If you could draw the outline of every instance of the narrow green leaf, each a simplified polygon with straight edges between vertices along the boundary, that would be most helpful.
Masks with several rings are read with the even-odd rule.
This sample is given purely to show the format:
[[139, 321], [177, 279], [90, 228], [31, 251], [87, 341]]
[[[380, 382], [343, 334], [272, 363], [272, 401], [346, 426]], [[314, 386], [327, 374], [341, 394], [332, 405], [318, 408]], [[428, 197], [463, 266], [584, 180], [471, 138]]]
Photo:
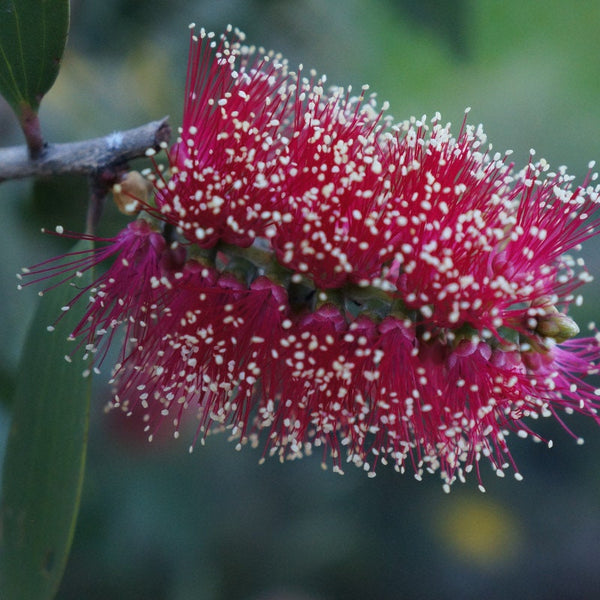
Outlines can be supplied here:
[[[66, 563], [75, 527], [83, 480], [87, 439], [90, 391], [90, 378], [81, 377], [86, 366], [79, 354], [74, 355], [72, 365], [63, 358], [74, 351], [75, 345], [65, 339], [81, 317], [83, 299], [67, 312], [51, 334], [46, 327], [55, 321], [61, 310], [75, 294], [72, 286], [62, 285], [46, 294], [41, 300], [27, 337], [19, 369], [12, 425], [8, 440], [3, 473], [2, 489], [3, 495], [0, 510], [0, 595], [3, 600], [34, 600], [51, 599], [58, 588]], [[89, 271], [76, 281], [78, 285], [85, 286], [92, 282]], [[74, 250], [89, 249], [89, 242], [79, 242]]]
[[0, 92], [15, 111], [21, 123], [27, 117], [37, 113], [41, 100], [53, 84], [57, 76], [67, 37], [69, 22], [69, 0], [0, 0]]

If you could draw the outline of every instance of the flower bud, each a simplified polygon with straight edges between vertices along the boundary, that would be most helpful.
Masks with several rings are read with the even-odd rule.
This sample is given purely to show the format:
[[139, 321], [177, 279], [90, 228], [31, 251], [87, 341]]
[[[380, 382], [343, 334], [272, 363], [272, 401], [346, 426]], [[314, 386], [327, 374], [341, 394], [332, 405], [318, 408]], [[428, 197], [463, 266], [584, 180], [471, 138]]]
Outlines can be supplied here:
[[142, 209], [142, 204], [147, 204], [149, 193], [152, 188], [151, 183], [144, 178], [138, 171], [130, 171], [125, 176], [123, 180], [119, 183], [114, 185], [112, 189], [114, 201], [119, 211], [124, 214], [129, 216], [138, 214]]
[[537, 326], [535, 330], [540, 336], [545, 337], [553, 338], [557, 343], [561, 343], [576, 336], [580, 330], [576, 323], [568, 316], [557, 311], [538, 318]]

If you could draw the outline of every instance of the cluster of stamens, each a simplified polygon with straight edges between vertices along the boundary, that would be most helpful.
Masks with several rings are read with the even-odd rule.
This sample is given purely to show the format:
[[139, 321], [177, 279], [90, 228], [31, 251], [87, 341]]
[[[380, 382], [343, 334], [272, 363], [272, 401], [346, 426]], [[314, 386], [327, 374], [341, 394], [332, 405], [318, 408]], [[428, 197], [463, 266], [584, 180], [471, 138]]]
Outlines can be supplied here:
[[[493, 153], [481, 128], [464, 123], [455, 137], [437, 115], [396, 124], [363, 88], [358, 97], [340, 88], [325, 90], [325, 78], [291, 71], [281, 56], [245, 46], [239, 31], [217, 37], [203, 31], [192, 35], [183, 124], [165, 170], [157, 165], [145, 174], [155, 188], [153, 201], [130, 194], [128, 206], [142, 211], [139, 218], [110, 242], [108, 254], [118, 258], [93, 287], [85, 317], [72, 336], [84, 338], [88, 352], [103, 357], [117, 327], [125, 330], [126, 341], [114, 371], [115, 407], [145, 411], [150, 438], [162, 420], [171, 420], [178, 435], [185, 412], [198, 412], [197, 438], [202, 441], [210, 430], [226, 428], [240, 445], [266, 437], [264, 453], [292, 459], [321, 449], [339, 472], [348, 461], [374, 475], [377, 463], [391, 463], [399, 472], [410, 466], [419, 480], [425, 471], [441, 473], [445, 488], [487, 458], [499, 476], [513, 463], [505, 438], [510, 431], [540, 441], [527, 423], [539, 416], [555, 415], [558, 408], [598, 417], [597, 390], [581, 378], [597, 372], [600, 354], [597, 338], [573, 339], [579, 329], [567, 315], [570, 304], [581, 302], [574, 290], [590, 278], [580, 260], [565, 254], [596, 233], [599, 190], [593, 173], [576, 189], [563, 169], [553, 174], [544, 160], [533, 161], [516, 174], [506, 154]], [[96, 251], [73, 266], [78, 270], [108, 253]], [[47, 264], [29, 274], [48, 273]]]

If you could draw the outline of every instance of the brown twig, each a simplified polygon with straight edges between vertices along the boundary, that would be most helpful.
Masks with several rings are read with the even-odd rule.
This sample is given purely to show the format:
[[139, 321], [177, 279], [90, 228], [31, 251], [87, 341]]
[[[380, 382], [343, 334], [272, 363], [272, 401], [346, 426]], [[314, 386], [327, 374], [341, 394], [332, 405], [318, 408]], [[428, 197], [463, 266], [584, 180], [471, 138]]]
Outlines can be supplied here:
[[128, 161], [143, 156], [148, 148], [158, 149], [160, 145], [169, 141], [171, 130], [166, 117], [161, 120], [152, 122], [137, 128], [113, 133], [104, 137], [78, 142], [46, 145], [40, 155], [34, 159], [30, 158], [27, 145], [0, 149], [0, 183], [7, 180], [24, 178], [32, 176], [49, 176], [61, 174], [83, 174], [95, 178], [99, 176], [106, 178], [106, 174], [114, 172], [116, 181]]
[[26, 141], [30, 159], [36, 159], [40, 157], [44, 151], [45, 145], [43, 138], [38, 113], [28, 106], [22, 106], [19, 117], [20, 122]]

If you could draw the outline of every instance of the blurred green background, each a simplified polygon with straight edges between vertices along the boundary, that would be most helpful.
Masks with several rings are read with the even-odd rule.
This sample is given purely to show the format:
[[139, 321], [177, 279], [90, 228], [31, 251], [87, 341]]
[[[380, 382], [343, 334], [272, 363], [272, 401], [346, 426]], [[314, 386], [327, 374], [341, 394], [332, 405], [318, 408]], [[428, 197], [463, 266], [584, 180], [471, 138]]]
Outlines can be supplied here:
[[[259, 467], [260, 452], [248, 448], [238, 454], [223, 436], [214, 436], [189, 456], [188, 439], [144, 442], [139, 423], [103, 411], [109, 392], [102, 377], [96, 383], [88, 464], [82, 506], [71, 557], [59, 595], [59, 599], [254, 600], [420, 599], [471, 598], [594, 599], [600, 597], [600, 431], [584, 418], [568, 417], [568, 424], [587, 441], [581, 448], [552, 421], [538, 423], [538, 429], [555, 442], [553, 450], [514, 437], [511, 446], [525, 481], [499, 480], [485, 464], [481, 466], [488, 493], [477, 492], [475, 478], [445, 495], [436, 476], [420, 483], [381, 467], [375, 480], [352, 468], [342, 477], [320, 470], [320, 456], [282, 465], [273, 460]], [[591, 160], [600, 158], [600, 3], [594, 1], [382, 0], [145, 0], [73, 1], [71, 33], [61, 74], [42, 106], [42, 125], [49, 141], [84, 139], [170, 115], [174, 126], [180, 122], [190, 21], [219, 32], [230, 22], [247, 32], [249, 42], [282, 51], [294, 66], [300, 62], [327, 75], [331, 84], [369, 84], [398, 120], [439, 111], [459, 129], [465, 107], [471, 106], [470, 123], [482, 123], [496, 150], [513, 149], [516, 164], [523, 165], [532, 146], [555, 167], [564, 164], [581, 181]], [[87, 198], [85, 180], [63, 178], [54, 181], [5, 183], [0, 188], [0, 278], [2, 305], [0, 324], [0, 442], [6, 438], [14, 378], [21, 344], [37, 296], [32, 288], [16, 293], [14, 274], [20, 269], [67, 249], [62, 241], [40, 235], [39, 227], [58, 225], [83, 230]], [[21, 143], [20, 134], [6, 105], [0, 102], [0, 145]], [[594, 282], [585, 289], [586, 303], [575, 315], [580, 322], [597, 318], [600, 289]], [[599, 242], [589, 242], [583, 249], [591, 273], [600, 273]], [[126, 222], [109, 207], [101, 231], [114, 233]]]

